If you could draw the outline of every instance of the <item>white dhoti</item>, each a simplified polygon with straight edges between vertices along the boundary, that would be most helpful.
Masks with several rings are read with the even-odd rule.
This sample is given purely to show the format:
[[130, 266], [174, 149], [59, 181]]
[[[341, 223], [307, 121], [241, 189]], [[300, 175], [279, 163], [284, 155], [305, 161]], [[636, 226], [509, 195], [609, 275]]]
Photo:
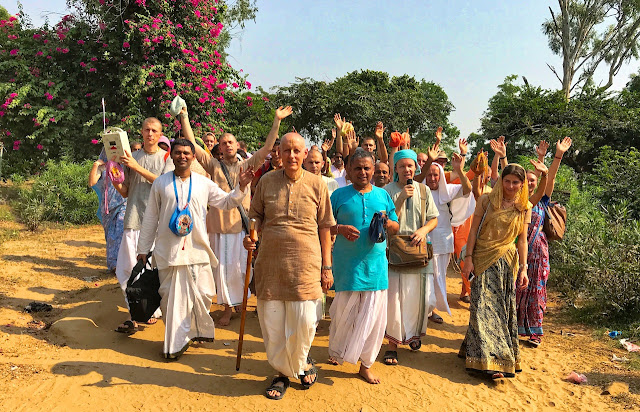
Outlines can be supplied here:
[[[217, 303], [232, 306], [237, 306], [242, 304], [243, 300], [244, 282], [246, 269], [247, 251], [243, 245], [243, 240], [245, 236], [245, 231], [240, 233], [230, 234], [210, 233], [209, 236], [211, 247], [219, 262], [217, 268], [213, 269], [214, 276], [217, 295]], [[248, 292], [248, 298], [251, 292]]]
[[418, 340], [427, 333], [428, 316], [436, 306], [436, 299], [433, 273], [427, 273], [427, 268], [422, 268], [398, 270], [389, 266], [389, 281], [386, 330], [385, 338], [396, 344], [408, 344]]
[[307, 363], [307, 357], [314, 338], [318, 321], [318, 312], [322, 305], [322, 299], [303, 301], [270, 301], [258, 299], [257, 304], [258, 315], [268, 361], [271, 366], [284, 376], [296, 378], [304, 374]]
[[370, 368], [376, 360], [382, 345], [387, 321], [387, 289], [377, 291], [351, 291], [337, 292], [330, 308], [331, 321], [329, 343], [329, 355], [337, 360], [341, 364], [345, 361], [356, 365], [359, 359], [364, 367]]
[[451, 312], [448, 303], [447, 296], [446, 275], [451, 255], [450, 253], [443, 254], [433, 254], [434, 277], [434, 281], [436, 301], [436, 309], [440, 311], [445, 311], [451, 316]]
[[126, 302], [126, 295], [125, 290], [133, 268], [137, 262], [137, 256], [136, 252], [140, 231], [131, 229], [124, 229], [122, 238], [117, 258], [116, 267], [116, 271], [115, 271], [117, 279], [125, 296], [125, 300], [128, 309], [128, 302]]
[[212, 341], [214, 337], [214, 322], [209, 313], [210, 308], [215, 291], [213, 276], [209, 263], [179, 266], [171, 266], [165, 269], [159, 269], [161, 308], [164, 314], [165, 326], [165, 334], [163, 352], [166, 358], [174, 358], [182, 354], [187, 347], [191, 340], [199, 340]]

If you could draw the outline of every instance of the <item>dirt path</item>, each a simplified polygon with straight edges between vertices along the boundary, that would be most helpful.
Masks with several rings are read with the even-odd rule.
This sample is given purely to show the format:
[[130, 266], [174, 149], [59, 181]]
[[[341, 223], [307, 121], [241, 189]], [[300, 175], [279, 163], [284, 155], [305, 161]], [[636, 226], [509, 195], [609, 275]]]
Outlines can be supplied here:
[[[17, 240], [4, 242], [1, 249], [0, 301], [0, 410], [75, 410], [207, 410], [223, 408], [230, 411], [295, 409], [360, 411], [417, 410], [490, 410], [616, 410], [640, 407], [640, 373], [626, 370], [623, 365], [611, 362], [611, 354], [627, 355], [591, 338], [590, 331], [554, 324], [552, 306], [543, 346], [537, 349], [523, 348], [524, 370], [515, 379], [494, 383], [468, 375], [456, 355], [467, 325], [467, 305], [458, 302], [459, 278], [451, 273], [448, 284], [453, 317], [445, 316], [445, 324], [431, 326], [419, 353], [399, 350], [400, 366], [390, 367], [378, 363], [372, 368], [382, 379], [382, 384], [375, 386], [355, 377], [358, 368], [353, 365], [333, 366], [326, 364], [329, 321], [322, 321], [310, 355], [320, 362], [320, 384], [305, 392], [295, 383], [281, 402], [267, 400], [262, 394], [273, 372], [266, 360], [253, 300], [248, 319], [241, 372], [235, 372], [235, 355], [239, 318], [233, 318], [230, 327], [216, 329], [216, 341], [192, 348], [177, 362], [166, 363], [160, 356], [164, 324], [149, 326], [129, 337], [113, 332], [114, 327], [124, 319], [123, 299], [117, 281], [104, 272], [104, 240], [101, 226], [64, 229], [48, 230], [37, 235], [24, 234]], [[620, 380], [630, 384], [630, 393], [616, 398], [602, 395], [602, 384]], [[33, 300], [53, 304], [53, 312], [32, 315], [20, 311]], [[593, 385], [577, 386], [561, 380], [573, 369], [586, 374]], [[223, 312], [217, 305], [211, 313], [216, 320]]]

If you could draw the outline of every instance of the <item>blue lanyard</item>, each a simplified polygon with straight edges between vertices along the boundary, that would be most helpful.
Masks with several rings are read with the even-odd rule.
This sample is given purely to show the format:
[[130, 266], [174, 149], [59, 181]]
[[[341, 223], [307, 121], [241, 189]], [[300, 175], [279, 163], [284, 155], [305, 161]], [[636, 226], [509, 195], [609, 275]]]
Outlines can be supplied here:
[[[173, 184], [175, 196], [176, 197], [177, 207], [177, 208], [180, 212], [181, 210], [179, 206], [179, 200], [176, 183], [175, 180], [175, 172], [173, 175]], [[182, 210], [186, 209], [189, 205], [191, 198], [192, 183], [192, 179], [190, 176], [190, 181], [188, 197], [187, 202], [185, 206]]]

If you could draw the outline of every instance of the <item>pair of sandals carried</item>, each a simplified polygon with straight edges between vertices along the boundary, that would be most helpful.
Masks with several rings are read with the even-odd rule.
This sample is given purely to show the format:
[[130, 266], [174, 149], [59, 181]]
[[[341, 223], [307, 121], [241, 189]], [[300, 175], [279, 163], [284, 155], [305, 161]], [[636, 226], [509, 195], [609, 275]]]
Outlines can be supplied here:
[[[394, 366], [398, 365], [397, 351], [386, 351], [383, 360], [385, 365]], [[422, 345], [421, 340], [417, 340], [409, 343], [409, 346], [412, 351], [419, 351]]]
[[[290, 381], [288, 377], [278, 376], [272, 380], [271, 384], [265, 391], [265, 396], [270, 399], [277, 400], [282, 399], [290, 385]], [[300, 376], [300, 383], [304, 389], [308, 389], [316, 383], [318, 378], [318, 370], [312, 358], [308, 357], [307, 360], [308, 364], [313, 365], [308, 370], [304, 371], [304, 374]], [[311, 382], [305, 382], [304, 378], [312, 375], [316, 375]], [[277, 392], [277, 395], [271, 395], [270, 392]]]

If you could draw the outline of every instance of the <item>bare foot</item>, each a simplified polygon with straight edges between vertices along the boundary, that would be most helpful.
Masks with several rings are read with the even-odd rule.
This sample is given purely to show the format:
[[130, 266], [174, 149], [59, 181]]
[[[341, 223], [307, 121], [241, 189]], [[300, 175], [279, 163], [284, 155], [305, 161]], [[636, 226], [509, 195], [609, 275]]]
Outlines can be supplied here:
[[225, 305], [225, 310], [223, 316], [218, 320], [218, 324], [221, 326], [228, 326], [230, 323], [231, 318], [232, 314], [232, 309], [229, 305]]
[[143, 323], [146, 323], [148, 325], [152, 325], [157, 323], [158, 319], [153, 317], [151, 318], [146, 322]]
[[371, 372], [369, 368], [363, 367], [365, 366], [361, 364], [359, 372], [359, 375], [365, 379], [365, 381], [371, 384], [378, 384], [380, 383], [380, 379]]

